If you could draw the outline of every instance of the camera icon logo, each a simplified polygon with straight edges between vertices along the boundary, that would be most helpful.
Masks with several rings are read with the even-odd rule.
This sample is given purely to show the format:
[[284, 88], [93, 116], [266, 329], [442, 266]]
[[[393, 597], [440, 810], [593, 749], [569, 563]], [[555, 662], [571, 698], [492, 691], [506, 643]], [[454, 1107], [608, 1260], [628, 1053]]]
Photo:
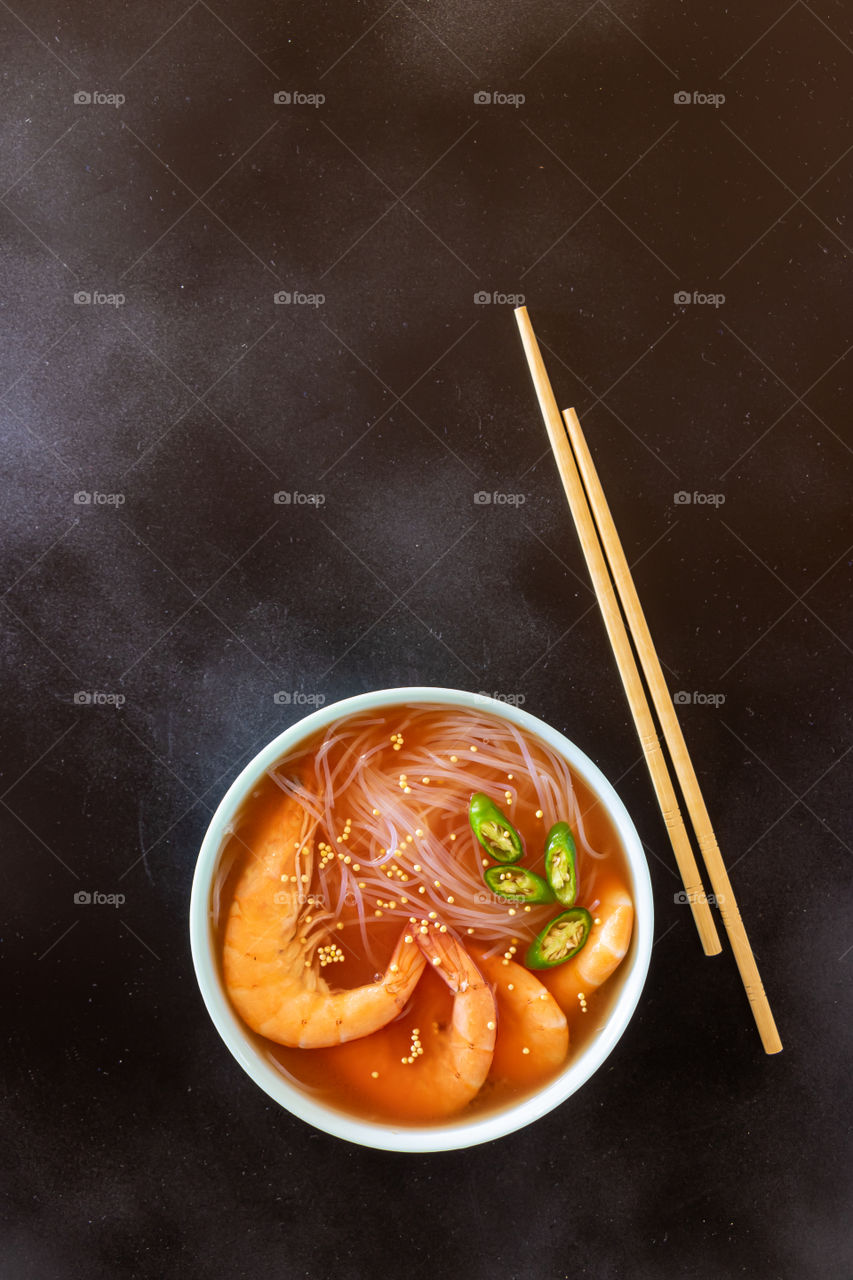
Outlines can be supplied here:
[[279, 491], [274, 494], [274, 505], [290, 505], [292, 501], [292, 494], [288, 491]]
[[92, 102], [92, 96], [90, 92], [81, 90], [75, 92], [73, 96], [73, 101], [75, 105], [90, 105]]
[[274, 103], [280, 105], [287, 105], [292, 103], [292, 94], [289, 92], [283, 91], [274, 92]]
[[492, 495], [485, 491], [479, 491], [474, 493], [474, 505], [487, 505], [491, 503], [492, 499]]
[[676, 705], [681, 705], [690, 704], [692, 700], [690, 692], [683, 691], [677, 691], [673, 696], [673, 703]]
[[692, 500], [691, 494], [686, 491], [679, 491], [673, 494], [673, 501], [675, 505], [689, 505]]
[[89, 505], [92, 501], [92, 494], [85, 491], [79, 491], [74, 494], [74, 498], [73, 500], [75, 505]]
[[78, 291], [74, 293], [73, 298], [74, 304], [79, 305], [89, 305], [92, 301], [92, 296], [90, 292], [86, 291]]
[[689, 92], [683, 91], [679, 91], [674, 94], [673, 100], [675, 105], [685, 105], [691, 103], [691, 96]]
[[474, 103], [477, 105], [486, 105], [491, 103], [492, 99], [491, 93], [487, 91], [478, 91], [474, 93]]
[[492, 302], [491, 295], [488, 291], [481, 291], [474, 293], [474, 301], [475, 305], [488, 305]]
[[92, 895], [89, 891], [81, 890], [74, 893], [73, 900], [76, 905], [87, 905], [92, 903]]
[[680, 306], [689, 305], [691, 302], [691, 294], [687, 291], [682, 290], [676, 292], [673, 296], [674, 304]]
[[291, 693], [287, 691], [279, 691], [274, 694], [273, 699], [275, 705], [290, 705], [291, 701]]
[[91, 692], [85, 691], [78, 691], [74, 693], [73, 702], [76, 705], [90, 705], [93, 701]]
[[284, 291], [279, 291], [274, 294], [274, 303], [278, 305], [289, 305], [292, 300], [292, 296], [290, 292]]

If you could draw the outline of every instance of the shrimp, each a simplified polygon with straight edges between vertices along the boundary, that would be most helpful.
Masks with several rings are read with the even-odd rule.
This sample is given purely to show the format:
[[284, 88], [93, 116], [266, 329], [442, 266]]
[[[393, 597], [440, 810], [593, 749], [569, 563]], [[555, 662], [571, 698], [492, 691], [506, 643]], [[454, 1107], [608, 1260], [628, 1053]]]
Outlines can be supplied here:
[[498, 1034], [489, 1079], [495, 1082], [534, 1087], [550, 1078], [567, 1058], [569, 1046], [569, 1030], [566, 1017], [557, 1002], [535, 975], [518, 963], [496, 954], [488, 958], [475, 950], [478, 967], [492, 985], [498, 1009]]
[[329, 1073], [337, 1081], [344, 1084], [351, 1099], [372, 1114], [418, 1122], [434, 1121], [461, 1111], [477, 1096], [487, 1079], [493, 1060], [497, 1019], [496, 1003], [490, 986], [466, 950], [449, 931], [442, 933], [438, 922], [417, 921], [410, 924], [410, 933], [429, 963], [419, 983], [411, 1011], [370, 1038], [325, 1052]]
[[634, 911], [632, 900], [621, 881], [611, 880], [601, 889], [599, 904], [593, 912], [594, 922], [588, 940], [580, 952], [563, 964], [541, 973], [542, 980], [565, 1012], [572, 1015], [577, 1009], [578, 999], [603, 985], [620, 964], [628, 949], [632, 935]]
[[305, 935], [306, 885], [310, 885], [313, 868], [313, 831], [316, 824], [299, 802], [290, 796], [270, 813], [253, 848], [254, 857], [238, 877], [225, 928], [223, 963], [225, 985], [237, 1013], [252, 1030], [280, 1044], [306, 1048], [334, 1045], [371, 1034], [401, 1014], [425, 967], [424, 954], [404, 929], [384, 974], [371, 984], [333, 992], [318, 972], [316, 950], [324, 932], [315, 928], [312, 940]]

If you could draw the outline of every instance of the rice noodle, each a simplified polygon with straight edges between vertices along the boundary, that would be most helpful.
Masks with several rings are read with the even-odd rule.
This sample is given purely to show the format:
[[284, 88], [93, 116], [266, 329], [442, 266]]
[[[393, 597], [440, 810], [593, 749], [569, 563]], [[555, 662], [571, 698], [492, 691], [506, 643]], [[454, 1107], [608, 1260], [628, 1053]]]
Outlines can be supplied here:
[[[510, 907], [483, 885], [483, 853], [467, 822], [471, 792], [485, 791], [523, 830], [541, 832], [542, 841], [526, 850], [525, 865], [541, 868], [543, 837], [556, 820], [568, 820], [576, 835], [581, 885], [586, 896], [594, 885], [601, 853], [589, 843], [567, 763], [542, 741], [489, 714], [421, 704], [377, 717], [347, 717], [331, 725], [317, 747], [283, 759], [269, 773], [274, 783], [305, 806], [306, 821], [297, 862], [305, 849], [304, 868], [320, 908], [309, 917], [315, 946], [321, 932], [316, 925], [343, 916], [358, 926], [367, 955], [373, 959], [372, 925], [398, 918], [401, 923], [432, 914], [460, 935], [470, 931], [494, 953], [519, 935], [531, 937], [553, 916], [553, 904]], [[312, 835], [329, 845], [329, 854], [311, 857], [306, 847]]]

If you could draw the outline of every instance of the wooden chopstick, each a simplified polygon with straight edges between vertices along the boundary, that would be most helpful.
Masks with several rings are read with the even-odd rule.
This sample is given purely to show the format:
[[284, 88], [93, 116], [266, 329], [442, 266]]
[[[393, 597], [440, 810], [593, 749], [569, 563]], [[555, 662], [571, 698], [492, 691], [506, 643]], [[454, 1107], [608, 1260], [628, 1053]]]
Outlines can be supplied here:
[[521, 306], [515, 313], [530, 371], [559, 471], [617, 664], [664, 821], [667, 827], [682, 881], [705, 954], [719, 954], [721, 946], [674, 789], [660, 745], [640, 674], [613, 587], [580, 477], [526, 308]]
[[573, 408], [563, 414], [570, 441], [616, 587], [663, 732], [713, 890], [765, 1051], [769, 1054], [780, 1052], [782, 1045], [698, 781], [622, 546], [581, 426]]

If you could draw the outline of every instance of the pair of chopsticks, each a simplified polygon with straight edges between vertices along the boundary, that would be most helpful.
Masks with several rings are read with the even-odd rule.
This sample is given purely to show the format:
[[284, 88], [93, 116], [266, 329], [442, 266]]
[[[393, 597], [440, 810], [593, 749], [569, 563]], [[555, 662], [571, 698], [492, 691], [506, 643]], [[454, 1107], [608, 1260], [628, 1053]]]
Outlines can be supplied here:
[[712, 956], [722, 949], [655, 725], [629, 635], [629, 628], [652, 698], [700, 850], [764, 1048], [769, 1055], [783, 1048], [698, 782], [616, 528], [575, 410], [567, 409], [561, 418], [526, 307], [519, 307], [515, 313], [530, 372], [557, 465], [662, 814], [704, 952]]

